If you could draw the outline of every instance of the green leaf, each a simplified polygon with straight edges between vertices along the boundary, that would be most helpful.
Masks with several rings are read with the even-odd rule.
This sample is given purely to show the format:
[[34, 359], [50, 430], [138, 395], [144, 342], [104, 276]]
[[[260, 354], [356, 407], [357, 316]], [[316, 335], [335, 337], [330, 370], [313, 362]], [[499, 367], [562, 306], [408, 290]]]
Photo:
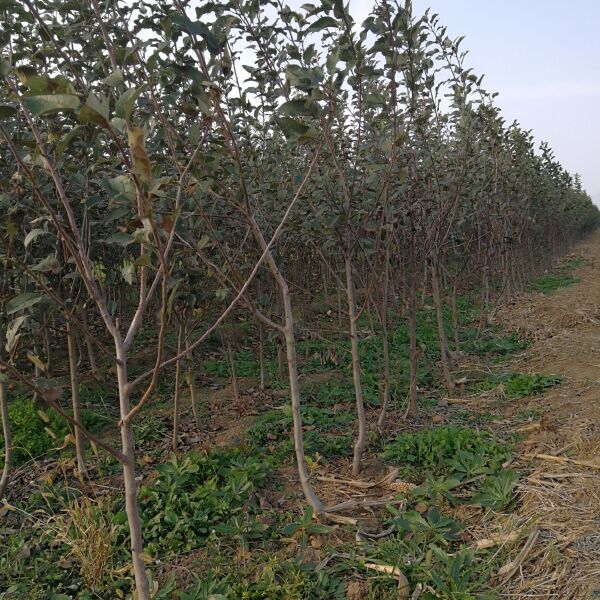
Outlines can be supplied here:
[[6, 314], [10, 315], [22, 310], [24, 310], [33, 306], [42, 300], [43, 295], [37, 292], [24, 292], [14, 297], [6, 303]]
[[317, 104], [306, 99], [295, 99], [286, 102], [279, 107], [279, 113], [290, 116], [315, 116], [318, 111], [318, 106]]
[[132, 88], [123, 93], [116, 102], [115, 107], [116, 116], [122, 118], [129, 122], [136, 100], [145, 89], [145, 85], [138, 88]]
[[276, 120], [279, 126], [289, 141], [300, 143], [305, 143], [317, 137], [316, 131], [309, 126], [297, 120], [290, 117], [283, 117]]
[[135, 199], [135, 187], [130, 176], [123, 174], [107, 180], [108, 186], [118, 197], [122, 197], [130, 201]]
[[24, 102], [34, 117], [68, 111], [72, 111], [78, 108], [80, 104], [79, 98], [72, 94], [50, 94], [46, 95], [27, 96], [23, 98]]
[[0, 57], [0, 77], [4, 78], [5, 77], [9, 74], [11, 67], [11, 65], [9, 61], [6, 57]]
[[41, 272], [51, 272], [55, 274], [59, 273], [61, 269], [61, 265], [57, 258], [53, 255], [49, 255], [36, 265], [30, 270]]
[[206, 42], [208, 50], [213, 54], [218, 54], [221, 50], [223, 46], [219, 41], [219, 40], [206, 24], [201, 21], [191, 21], [187, 16], [177, 15], [171, 18], [172, 23], [178, 24], [184, 31], [193, 36], [200, 36]]
[[123, 74], [120, 68], [116, 68], [112, 73], [105, 78], [101, 80], [104, 84], [111, 87], [123, 81]]
[[134, 266], [139, 267], [148, 267], [152, 266], [152, 263], [151, 258], [149, 254], [143, 254], [138, 257], [134, 262]]
[[338, 21], [332, 17], [324, 16], [318, 19], [307, 28], [306, 32], [317, 32], [329, 27], [338, 27]]
[[78, 118], [81, 123], [93, 123], [105, 128], [109, 128], [109, 104], [108, 97], [104, 96], [97, 96], [90, 94], [87, 99], [85, 105], [82, 106], [78, 114]]
[[345, 12], [344, 7], [343, 0], [334, 0], [333, 5], [334, 3], [334, 13], [335, 17], [340, 18], [340, 19], [344, 17]]
[[1, 104], [0, 107], [0, 118], [5, 119], [3, 118], [8, 118], [13, 116], [17, 113], [17, 109], [13, 106], [8, 104]]
[[55, 154], [58, 159], [70, 144], [77, 136], [81, 132], [83, 128], [81, 125], [77, 125], [65, 136], [61, 140], [56, 146], [55, 150]]
[[123, 232], [116, 232], [108, 238], [106, 240], [107, 243], [112, 244], [117, 244], [124, 247], [128, 245], [134, 241], [131, 235]]

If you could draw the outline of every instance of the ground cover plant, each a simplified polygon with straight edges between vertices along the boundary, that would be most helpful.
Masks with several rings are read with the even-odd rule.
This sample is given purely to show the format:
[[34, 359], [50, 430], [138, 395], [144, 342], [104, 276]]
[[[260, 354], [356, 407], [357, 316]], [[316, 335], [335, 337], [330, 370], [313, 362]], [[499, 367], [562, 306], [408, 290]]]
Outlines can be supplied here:
[[[480, 429], [495, 420], [481, 415], [463, 428], [452, 411], [461, 394], [493, 392], [509, 403], [559, 383], [559, 377], [498, 372], [489, 366], [525, 349], [527, 342], [491, 323], [497, 307], [532, 287], [546, 292], [573, 283], [572, 266], [553, 268], [574, 243], [598, 227], [600, 214], [578, 180], [561, 166], [546, 143], [537, 148], [530, 130], [506, 123], [480, 76], [467, 66], [461, 38], [453, 38], [434, 13], [414, 14], [411, 3], [378, 0], [361, 24], [341, 0], [322, 0], [293, 8], [275, 1], [128, 2], [5, 0], [1, 13], [3, 48], [0, 59], [0, 413], [2, 424], [0, 598], [290, 598], [393, 598], [420, 590], [425, 598], [480, 598], [493, 593], [501, 555], [469, 547], [459, 510], [488, 515], [515, 507], [518, 472], [505, 468], [513, 452], [509, 437]], [[464, 381], [471, 360], [488, 377]], [[363, 530], [368, 514], [386, 534]]]

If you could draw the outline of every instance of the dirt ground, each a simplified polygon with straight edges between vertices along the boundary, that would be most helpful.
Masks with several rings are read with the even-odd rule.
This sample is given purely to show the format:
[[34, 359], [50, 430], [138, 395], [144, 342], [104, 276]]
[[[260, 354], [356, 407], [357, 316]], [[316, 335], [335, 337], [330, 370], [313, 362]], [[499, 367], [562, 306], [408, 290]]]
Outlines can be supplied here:
[[537, 416], [520, 428], [528, 430], [520, 448], [519, 466], [527, 474], [520, 485], [521, 505], [518, 516], [499, 520], [497, 534], [519, 529], [523, 536], [513, 552], [516, 560], [528, 536], [532, 541], [531, 549], [525, 555], [514, 576], [508, 581], [503, 596], [507, 598], [559, 598], [563, 600], [586, 600], [600, 597], [600, 231], [574, 248], [572, 259], [582, 258], [584, 264], [574, 271], [577, 283], [548, 295], [536, 294], [523, 296], [499, 311], [496, 320], [512, 330], [517, 330], [535, 342], [514, 361], [513, 368], [522, 372], [562, 375], [564, 383], [541, 396], [526, 398], [504, 408], [508, 420], [524, 409]]

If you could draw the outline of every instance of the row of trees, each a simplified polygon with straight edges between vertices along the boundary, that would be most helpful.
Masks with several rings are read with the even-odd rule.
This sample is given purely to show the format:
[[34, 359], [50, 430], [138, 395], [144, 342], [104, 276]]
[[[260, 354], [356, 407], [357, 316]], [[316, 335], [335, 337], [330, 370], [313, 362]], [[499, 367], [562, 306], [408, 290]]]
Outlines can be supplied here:
[[[460, 349], [457, 334], [449, 341], [442, 316], [445, 304], [452, 308], [456, 333], [456, 297], [468, 289], [481, 290], [480, 328], [486, 325], [494, 298], [507, 298], [598, 223], [598, 212], [576, 178], [565, 171], [545, 145], [537, 153], [531, 133], [504, 121], [478, 76], [466, 67], [460, 39], [451, 39], [435, 14], [413, 15], [410, 3], [378, 0], [366, 22], [357, 25], [342, 0], [321, 0], [295, 11], [275, 0], [129, 2], [3, 1], [2, 104], [0, 108], [2, 280], [0, 284], [0, 401], [6, 457], [0, 495], [7, 489], [11, 459], [8, 382], [21, 383], [72, 422], [80, 477], [88, 476], [83, 449], [87, 440], [115, 456], [121, 463], [138, 599], [150, 598], [137, 496], [133, 421], [140, 418], [165, 370], [176, 369], [173, 447], [177, 446], [180, 377], [185, 368], [197, 426], [202, 429], [194, 383], [194, 360], [209, 334], [226, 331], [232, 317], [243, 312], [254, 320], [261, 349], [268, 329], [279, 342], [287, 362], [298, 472], [306, 500], [324, 517], [336, 509], [322, 504], [310, 484], [304, 453], [296, 345], [299, 323], [310, 329], [308, 305], [331, 302], [351, 343], [357, 426], [352, 470], [358, 475], [368, 435], [361, 382], [358, 321], [367, 310], [381, 332], [383, 361], [379, 428], [385, 423], [391, 380], [388, 340], [390, 315], [406, 315], [410, 324], [409, 413], [417, 415], [417, 312], [423, 288], [430, 290], [437, 315], [443, 377], [449, 391], [455, 386], [451, 369]], [[80, 420], [78, 356], [100, 378], [100, 364], [118, 390], [120, 445], [115, 448], [86, 430]], [[140, 336], [154, 344], [153, 366], [133, 376], [130, 362]], [[71, 408], [60, 406], [63, 381], [51, 378], [65, 346], [69, 361]], [[176, 351], [164, 344], [168, 332], [176, 332]]]

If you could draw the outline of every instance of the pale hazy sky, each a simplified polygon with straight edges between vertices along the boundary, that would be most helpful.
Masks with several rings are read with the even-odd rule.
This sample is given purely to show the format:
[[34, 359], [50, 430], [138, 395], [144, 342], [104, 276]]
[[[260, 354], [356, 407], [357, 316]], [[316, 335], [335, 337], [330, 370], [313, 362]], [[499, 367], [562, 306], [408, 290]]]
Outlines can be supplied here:
[[[525, 129], [532, 129], [537, 139], [549, 142], [559, 160], [568, 171], [580, 173], [586, 189], [600, 206], [600, 0], [438, 0], [413, 0], [414, 14], [420, 14], [428, 7], [440, 15], [440, 23], [447, 25], [449, 37], [466, 36], [461, 48], [470, 51], [466, 63], [478, 74], [485, 74], [484, 88], [501, 93], [496, 101], [508, 123], [516, 118]], [[356, 21], [363, 22], [374, 0], [350, 0], [351, 11]]]

